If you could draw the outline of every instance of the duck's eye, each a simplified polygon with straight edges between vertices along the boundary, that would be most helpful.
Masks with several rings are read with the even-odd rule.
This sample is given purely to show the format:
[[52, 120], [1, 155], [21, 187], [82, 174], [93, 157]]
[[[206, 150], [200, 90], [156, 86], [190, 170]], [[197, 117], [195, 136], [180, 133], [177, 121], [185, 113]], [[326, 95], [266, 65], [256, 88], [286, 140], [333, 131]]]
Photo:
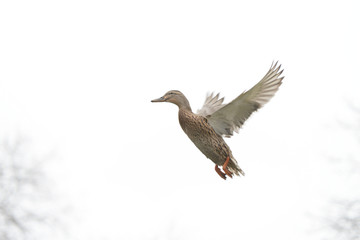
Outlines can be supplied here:
[[172, 95], [175, 93], [171, 92], [168, 94]]

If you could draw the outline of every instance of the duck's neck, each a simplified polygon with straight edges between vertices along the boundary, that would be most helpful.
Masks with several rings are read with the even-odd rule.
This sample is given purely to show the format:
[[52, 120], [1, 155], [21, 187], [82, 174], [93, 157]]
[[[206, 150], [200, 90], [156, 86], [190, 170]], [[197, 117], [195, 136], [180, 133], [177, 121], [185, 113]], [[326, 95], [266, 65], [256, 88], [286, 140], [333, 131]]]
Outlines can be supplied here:
[[189, 102], [186, 98], [182, 98], [181, 101], [180, 101], [177, 103], [176, 104], [179, 108], [179, 110], [183, 110], [192, 112], [192, 110], [190, 106]]
[[187, 106], [183, 106], [179, 107], [179, 110], [183, 110], [187, 111], [192, 112], [192, 110], [190, 106], [191, 105], [185, 105]]

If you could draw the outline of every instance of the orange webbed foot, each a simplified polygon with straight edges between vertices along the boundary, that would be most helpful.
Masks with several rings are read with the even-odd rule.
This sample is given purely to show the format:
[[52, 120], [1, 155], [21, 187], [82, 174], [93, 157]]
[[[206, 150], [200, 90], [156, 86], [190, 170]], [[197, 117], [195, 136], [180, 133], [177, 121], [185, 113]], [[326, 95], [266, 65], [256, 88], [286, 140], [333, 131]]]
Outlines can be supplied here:
[[215, 165], [215, 170], [219, 175], [219, 176], [225, 180], [226, 180], [226, 176], [225, 173], [222, 172], [218, 167], [218, 165]]
[[228, 175], [231, 179], [232, 178], [232, 174], [227, 168], [228, 162], [229, 164], [230, 157], [228, 156], [223, 166], [222, 165], [223, 170], [227, 176]]

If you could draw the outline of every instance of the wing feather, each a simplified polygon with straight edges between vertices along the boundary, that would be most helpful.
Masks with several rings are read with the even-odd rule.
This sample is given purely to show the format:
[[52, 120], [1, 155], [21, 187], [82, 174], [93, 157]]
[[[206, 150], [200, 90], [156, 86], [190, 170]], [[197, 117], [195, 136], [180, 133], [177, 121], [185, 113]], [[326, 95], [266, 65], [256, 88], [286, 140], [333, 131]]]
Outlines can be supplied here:
[[197, 113], [199, 115], [206, 117], [212, 114], [223, 107], [224, 106], [226, 105], [222, 104], [224, 100], [224, 98], [220, 98], [219, 100], [219, 92], [217, 95], [213, 96], [214, 95], [212, 92], [211, 94], [207, 94], [205, 101], [201, 109], [198, 110]]
[[280, 64], [277, 68], [277, 62], [274, 64], [272, 64], [269, 70], [263, 78], [253, 87], [249, 91], [244, 92], [231, 102], [228, 104], [213, 112], [210, 116], [206, 115], [209, 123], [219, 135], [224, 135], [222, 136], [228, 137], [232, 136], [234, 131], [238, 133], [239, 129], [250, 116], [253, 112], [264, 106], [274, 95], [277, 91], [281, 84], [284, 77], [280, 77], [283, 71], [282, 69], [280, 72], [281, 66]]

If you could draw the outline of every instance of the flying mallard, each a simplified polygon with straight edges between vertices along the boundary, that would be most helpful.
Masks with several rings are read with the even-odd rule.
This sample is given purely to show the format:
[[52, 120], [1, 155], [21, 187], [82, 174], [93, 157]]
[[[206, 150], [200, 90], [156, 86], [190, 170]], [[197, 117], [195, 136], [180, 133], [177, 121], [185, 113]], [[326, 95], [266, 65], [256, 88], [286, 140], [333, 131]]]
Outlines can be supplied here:
[[[219, 93], [215, 96], [212, 94], [207, 96], [203, 106], [196, 114], [192, 112], [189, 102], [185, 96], [180, 91], [174, 90], [169, 91], [163, 96], [157, 99], [152, 100], [152, 102], [169, 102], [175, 104], [179, 107], [179, 122], [183, 130], [201, 152], [215, 163], [215, 171], [225, 180], [227, 175], [232, 178], [233, 174], [237, 175], [244, 174], [243, 170], [239, 167], [237, 162], [233, 156], [231, 150], [224, 140], [222, 136], [231, 137], [234, 131], [238, 133], [239, 129], [250, 116], [254, 112], [263, 106], [274, 96], [282, 82], [284, 77], [280, 77], [283, 71], [280, 71], [281, 65], [277, 67], [277, 63], [275, 63], [261, 80], [253, 87], [249, 91], [245, 91], [231, 102], [227, 104], [223, 104], [224, 98], [219, 99]], [[217, 167], [222, 166], [223, 171]]]

